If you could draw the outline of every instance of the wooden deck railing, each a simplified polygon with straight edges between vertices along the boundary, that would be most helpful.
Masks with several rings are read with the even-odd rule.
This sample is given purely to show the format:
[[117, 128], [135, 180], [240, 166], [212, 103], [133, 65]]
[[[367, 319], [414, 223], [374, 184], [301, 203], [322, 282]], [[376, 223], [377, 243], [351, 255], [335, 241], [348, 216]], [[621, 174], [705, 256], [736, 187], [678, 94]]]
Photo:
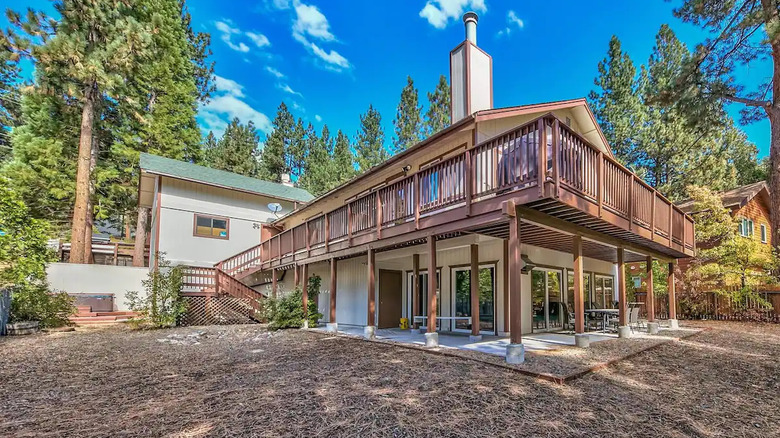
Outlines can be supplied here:
[[256, 269], [261, 265], [261, 255], [263, 251], [263, 247], [268, 245], [264, 244], [257, 245], [219, 262], [215, 266], [222, 270], [226, 273], [234, 276], [241, 273]]
[[[483, 142], [470, 149], [361, 196], [334, 210], [313, 218], [291, 230], [287, 230], [263, 242], [262, 261], [266, 262], [288, 256], [294, 252], [372, 232], [381, 237], [381, 230], [460, 205], [467, 204], [514, 191], [536, 186], [553, 185], [556, 191], [562, 187], [598, 207], [599, 215], [603, 209], [629, 222], [630, 229], [644, 228], [653, 239], [659, 239], [670, 247], [678, 246], [691, 251], [694, 247], [694, 221], [670, 201], [615, 160], [608, 156], [553, 116], [545, 116]], [[298, 243], [308, 233], [308, 246]]]
[[217, 268], [185, 266], [183, 270], [182, 283], [182, 289], [184, 293], [191, 294], [213, 294], [216, 296], [222, 296], [227, 295], [244, 300], [255, 312], [255, 319], [259, 319], [262, 306], [261, 302], [264, 298], [262, 294], [245, 285], [224, 270]]

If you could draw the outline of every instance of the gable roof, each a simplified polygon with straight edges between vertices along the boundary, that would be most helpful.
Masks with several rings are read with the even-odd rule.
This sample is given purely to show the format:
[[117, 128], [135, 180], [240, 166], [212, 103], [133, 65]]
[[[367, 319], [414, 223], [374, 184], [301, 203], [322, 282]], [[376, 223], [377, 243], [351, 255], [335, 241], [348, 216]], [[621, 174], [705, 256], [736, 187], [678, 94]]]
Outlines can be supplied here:
[[[749, 184], [719, 193], [722, 201], [725, 208], [741, 208], [754, 198], [759, 195], [765, 196], [767, 201], [769, 196], [768, 186], [765, 181], [760, 181], [755, 183]], [[687, 213], [691, 213], [694, 207], [694, 202], [691, 198], [677, 204], [680, 209]]]
[[143, 172], [229, 189], [237, 190], [253, 194], [263, 195], [274, 198], [297, 202], [308, 202], [315, 197], [307, 191], [300, 188], [287, 186], [283, 184], [266, 181], [229, 172], [215, 169], [145, 153], [140, 153], [140, 167]]

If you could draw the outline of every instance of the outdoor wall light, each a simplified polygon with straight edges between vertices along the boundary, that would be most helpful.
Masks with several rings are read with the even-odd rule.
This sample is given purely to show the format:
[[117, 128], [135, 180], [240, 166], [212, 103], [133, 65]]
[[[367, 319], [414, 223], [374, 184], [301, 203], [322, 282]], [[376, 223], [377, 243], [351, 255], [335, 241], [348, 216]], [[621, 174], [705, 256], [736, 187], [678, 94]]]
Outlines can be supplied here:
[[520, 272], [523, 274], [527, 274], [537, 266], [534, 262], [531, 261], [528, 255], [522, 253], [521, 258], [521, 259], [524, 263], [524, 265]]

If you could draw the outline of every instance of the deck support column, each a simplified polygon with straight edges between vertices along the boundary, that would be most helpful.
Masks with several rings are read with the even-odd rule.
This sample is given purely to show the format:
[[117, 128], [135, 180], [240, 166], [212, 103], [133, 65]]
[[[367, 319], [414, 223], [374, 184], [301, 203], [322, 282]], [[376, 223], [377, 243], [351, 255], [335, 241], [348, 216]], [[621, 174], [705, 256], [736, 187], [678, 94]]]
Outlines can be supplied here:
[[653, 260], [652, 256], [647, 256], [646, 263], [646, 276], [647, 292], [646, 297], [647, 321], [648, 319], [647, 330], [649, 334], [658, 334], [659, 326], [655, 319], [655, 308], [654, 289], [653, 266]]
[[336, 316], [337, 290], [337, 262], [336, 258], [330, 258], [330, 291], [329, 314], [329, 321], [326, 326], [326, 330], [329, 332], [338, 332], [338, 326]]
[[679, 328], [679, 323], [677, 318], [676, 309], [676, 294], [674, 272], [675, 266], [675, 262], [668, 262], [668, 276], [667, 278], [669, 306], [669, 323], [670, 329], [675, 330]]
[[582, 236], [577, 235], [573, 237], [573, 254], [574, 280], [573, 284], [574, 290], [575, 326], [575, 346], [585, 348], [589, 347], [589, 337], [585, 332], [584, 292], [583, 271], [582, 240]]
[[272, 298], [277, 298], [278, 294], [278, 285], [277, 274], [277, 270], [272, 268], [271, 271], [272, 278], [271, 293]]
[[300, 285], [299, 267], [296, 265], [294, 265], [294, 287], [299, 287]]
[[309, 328], [308, 313], [308, 292], [307, 269], [307, 264], [300, 265], [300, 274], [302, 278], [298, 278], [299, 281], [302, 281], [301, 292], [302, 290], [302, 300], [304, 320], [303, 321], [302, 328], [307, 329]]
[[522, 295], [521, 291], [523, 262], [521, 258], [521, 236], [520, 229], [521, 221], [517, 209], [512, 205], [508, 205], [509, 224], [508, 260], [509, 270], [509, 304], [510, 308], [509, 321], [510, 343], [507, 347], [506, 352], [506, 362], [513, 364], [524, 363], [524, 346], [522, 343], [522, 307], [521, 305]]
[[619, 337], [624, 338], [630, 337], [630, 327], [628, 326], [627, 315], [627, 305], [626, 282], [624, 250], [623, 248], [617, 248], [617, 264], [618, 308], [619, 312], [618, 323], [618, 333]]
[[367, 281], [368, 285], [367, 290], [368, 290], [367, 311], [367, 324], [364, 330], [364, 337], [369, 339], [374, 338], [376, 329], [375, 322], [375, 257], [373, 248], [369, 247], [367, 253]]
[[480, 334], [480, 299], [479, 276], [479, 248], [477, 244], [470, 244], [470, 279], [471, 323], [471, 329], [470, 342], [478, 342], [482, 340], [482, 336]]
[[411, 319], [412, 325], [412, 329], [419, 332], [419, 322], [414, 318], [420, 315], [419, 296], [419, 254], [413, 254], [413, 264], [412, 287], [412, 312]]
[[438, 333], [436, 332], [437, 300], [436, 291], [438, 287], [437, 282], [436, 237], [432, 235], [427, 237], [428, 257], [428, 307], [427, 330], [425, 334], [426, 342], [426, 346], [431, 347], [438, 347]]

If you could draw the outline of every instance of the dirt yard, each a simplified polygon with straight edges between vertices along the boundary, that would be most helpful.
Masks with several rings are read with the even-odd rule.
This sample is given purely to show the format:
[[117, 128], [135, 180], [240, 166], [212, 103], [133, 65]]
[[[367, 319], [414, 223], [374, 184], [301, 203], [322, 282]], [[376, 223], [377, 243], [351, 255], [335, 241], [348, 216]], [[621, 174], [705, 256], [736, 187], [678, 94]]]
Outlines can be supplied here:
[[352, 436], [356, 437], [395, 436], [699, 437], [780, 437], [780, 326], [725, 323], [697, 323], [712, 329], [689, 338], [657, 347], [608, 368], [563, 385], [533, 379], [513, 371], [473, 361], [356, 340], [296, 331], [269, 335], [257, 326], [191, 328], [149, 332], [132, 332], [116, 329], [0, 339], [0, 437], [87, 436]]

